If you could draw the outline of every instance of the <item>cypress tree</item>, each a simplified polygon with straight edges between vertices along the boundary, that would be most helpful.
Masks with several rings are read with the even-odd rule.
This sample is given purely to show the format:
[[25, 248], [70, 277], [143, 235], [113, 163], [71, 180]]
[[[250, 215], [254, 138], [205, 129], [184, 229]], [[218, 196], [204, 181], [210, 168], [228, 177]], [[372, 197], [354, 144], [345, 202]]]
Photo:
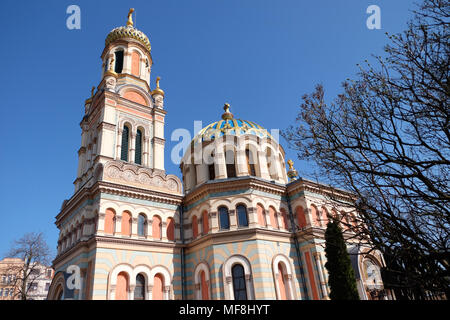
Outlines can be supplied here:
[[330, 288], [330, 300], [359, 300], [359, 296], [354, 272], [343, 236], [341, 229], [336, 221], [332, 221], [327, 224], [327, 228], [325, 234], [325, 250], [327, 261], [325, 265], [329, 275], [328, 281]]

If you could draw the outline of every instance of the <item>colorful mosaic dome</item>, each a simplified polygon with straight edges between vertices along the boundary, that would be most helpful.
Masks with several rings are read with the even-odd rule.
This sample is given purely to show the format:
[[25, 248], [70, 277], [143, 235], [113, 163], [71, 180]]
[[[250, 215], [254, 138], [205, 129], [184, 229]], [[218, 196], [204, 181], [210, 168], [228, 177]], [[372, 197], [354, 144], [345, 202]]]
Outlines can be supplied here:
[[239, 136], [249, 134], [257, 136], [261, 138], [265, 138], [267, 137], [272, 138], [270, 134], [266, 129], [255, 123], [251, 121], [239, 119], [235, 119], [229, 110], [229, 105], [225, 104], [224, 108], [225, 112], [222, 116], [222, 120], [212, 123], [202, 129], [194, 138], [192, 142], [194, 144], [205, 141], [211, 141], [219, 137], [226, 135], [234, 135]]
[[134, 39], [138, 41], [149, 51], [151, 50], [151, 46], [148, 37], [141, 31], [137, 29], [132, 26], [122, 26], [114, 29], [110, 32], [106, 38], [105, 43], [105, 47], [107, 46], [112, 42], [119, 39], [130, 38]]

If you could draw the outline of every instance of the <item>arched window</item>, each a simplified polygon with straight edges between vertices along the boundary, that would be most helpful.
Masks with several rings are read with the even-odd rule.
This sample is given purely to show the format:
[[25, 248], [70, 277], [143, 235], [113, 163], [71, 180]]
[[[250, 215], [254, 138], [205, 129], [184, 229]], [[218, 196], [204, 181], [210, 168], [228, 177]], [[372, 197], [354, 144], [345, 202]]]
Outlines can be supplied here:
[[248, 149], [245, 150], [247, 164], [248, 172], [249, 175], [252, 176], [256, 176], [255, 163], [256, 165], [255, 157], [253, 156], [253, 152], [252, 152]]
[[154, 217], [153, 215], [152, 230], [153, 239], [158, 240], [162, 239], [161, 238], [161, 219], [160, 217], [155, 215]]
[[125, 272], [120, 272], [117, 277], [116, 292], [115, 296], [116, 300], [128, 300], [129, 283], [128, 274]]
[[233, 291], [235, 300], [247, 300], [247, 292], [246, 287], [244, 270], [243, 266], [239, 264], [235, 264], [232, 268], [232, 269]]
[[315, 226], [320, 227], [321, 225], [320, 218], [320, 214], [316, 207], [313, 204], [311, 207], [311, 215]]
[[303, 208], [300, 206], [296, 208], [297, 221], [299, 228], [303, 228], [306, 227], [306, 219]]
[[104, 232], [107, 234], [113, 234], [115, 230], [115, 211], [112, 209], [108, 209], [105, 211], [104, 228]]
[[141, 165], [142, 163], [142, 131], [139, 129], [138, 129], [136, 134], [135, 149], [135, 163]]
[[228, 230], [230, 228], [229, 215], [228, 209], [225, 207], [221, 207], [218, 209], [219, 213], [220, 229], [224, 230]]
[[134, 300], [144, 300], [145, 298], [145, 278], [142, 274], [138, 274], [136, 277], [136, 284], [134, 292]]
[[200, 276], [201, 284], [200, 282], [201, 294], [202, 300], [209, 300], [209, 293], [208, 284], [207, 284], [205, 272], [203, 271], [204, 270], [200, 271]]
[[115, 52], [115, 69], [114, 69], [116, 73], [121, 73], [123, 69], [123, 64], [124, 52], [123, 50], [119, 50]]
[[277, 278], [278, 276], [278, 282], [280, 294], [280, 300], [287, 300], [288, 292], [287, 294], [286, 287], [285, 278], [285, 274], [283, 270], [283, 269], [281, 261], [278, 265], [278, 273]]
[[174, 241], [174, 222], [173, 218], [169, 217], [167, 220], [167, 224], [166, 228], [167, 238], [169, 241]]
[[257, 204], [256, 208], [257, 210], [257, 217], [258, 223], [259, 225], [264, 227], [266, 226], [265, 217], [265, 211], [264, 207], [260, 204]]
[[247, 210], [245, 206], [243, 205], [238, 205], [236, 208], [238, 220], [238, 225], [241, 227], [247, 227], [248, 225], [248, 219]]
[[230, 178], [236, 177], [235, 158], [234, 151], [230, 149], [228, 151], [227, 149], [225, 153], [226, 167], [227, 173], [227, 177]]
[[194, 215], [192, 219], [192, 225], [193, 239], [196, 239], [198, 235], [198, 224], [197, 217]]
[[269, 215], [272, 228], [279, 229], [278, 219], [277, 216], [278, 216], [276, 211], [273, 207], [269, 207]]
[[126, 236], [130, 236], [131, 234], [131, 215], [129, 212], [125, 211], [122, 213], [121, 228], [121, 234]]
[[209, 216], [207, 210], [203, 211], [202, 216], [203, 236], [204, 235], [208, 234], [209, 230]]
[[122, 134], [121, 151], [121, 160], [126, 161], [128, 161], [129, 141], [129, 128], [126, 126], [124, 126]]
[[138, 219], [138, 236], [146, 237], [146, 232], [147, 220], [145, 215], [143, 214], [139, 214]]
[[163, 300], [163, 296], [164, 280], [164, 276], [161, 274], [159, 273], [154, 276], [154, 282], [152, 292], [152, 299], [155, 300]]

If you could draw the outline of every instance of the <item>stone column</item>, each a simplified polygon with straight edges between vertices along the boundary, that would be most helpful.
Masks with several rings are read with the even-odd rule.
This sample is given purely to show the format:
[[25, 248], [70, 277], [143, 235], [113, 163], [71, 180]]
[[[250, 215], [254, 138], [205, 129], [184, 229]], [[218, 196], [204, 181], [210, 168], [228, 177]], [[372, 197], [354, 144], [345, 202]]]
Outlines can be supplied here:
[[215, 233], [219, 230], [218, 219], [218, 212], [212, 212], [210, 213], [211, 219], [210, 218], [211, 226], [211, 233]]
[[135, 148], [136, 134], [133, 132], [131, 132], [130, 135], [131, 139], [130, 140], [130, 149], [129, 162], [135, 163]]
[[260, 150], [259, 149], [257, 153], [258, 158], [258, 162], [261, 176], [262, 178], [267, 180], [271, 180], [270, 175], [268, 171], [268, 167], [267, 162], [266, 155], [265, 151]]
[[230, 209], [229, 212], [230, 230], [234, 230], [237, 229], [238, 224], [236, 210], [234, 209]]
[[216, 150], [217, 152], [215, 155], [214, 159], [215, 161], [215, 173], [216, 179], [223, 179], [227, 178], [226, 165], [225, 156], [224, 152], [222, 152], [218, 150]]
[[165, 221], [161, 221], [161, 238], [163, 241], [167, 241], [168, 240], [167, 237], [167, 222]]
[[239, 176], [247, 176], [249, 175], [245, 150], [237, 150], [236, 155], [236, 175]]
[[170, 286], [164, 286], [164, 290], [163, 295], [164, 300], [169, 300], [170, 298]]
[[121, 146], [122, 138], [123, 128], [119, 128], [118, 131], [117, 141], [116, 146], [116, 159], [119, 160], [121, 159]]
[[121, 235], [121, 226], [122, 216], [119, 216], [117, 213], [114, 219], [115, 219], [114, 231], [114, 235]]
[[143, 165], [147, 167], [149, 166], [149, 145], [148, 147], [149, 140], [148, 136], [145, 136], [143, 139], [143, 145], [144, 149], [143, 154]]
[[99, 212], [98, 215], [98, 229], [97, 233], [101, 235], [105, 234], [104, 233], [105, 212]]
[[132, 221], [131, 228], [131, 236], [133, 237], [137, 237], [138, 235], [137, 228], [138, 230], [138, 218], [136, 217], [132, 217], [131, 220]]

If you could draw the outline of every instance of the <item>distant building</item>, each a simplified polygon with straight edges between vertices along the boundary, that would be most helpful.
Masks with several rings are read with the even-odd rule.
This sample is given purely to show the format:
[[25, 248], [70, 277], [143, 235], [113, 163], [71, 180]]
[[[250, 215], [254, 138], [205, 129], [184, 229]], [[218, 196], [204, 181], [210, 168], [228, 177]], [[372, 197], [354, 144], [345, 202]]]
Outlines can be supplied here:
[[16, 258], [5, 258], [0, 261], [0, 300], [19, 300], [20, 298], [17, 294], [17, 288], [19, 283], [17, 279], [18, 279], [16, 270], [23, 264], [23, 260]]
[[[22, 285], [24, 261], [18, 258], [4, 258], [0, 263], [0, 300], [20, 300], [21, 298], [20, 289]], [[51, 267], [41, 265], [37, 265], [31, 272], [28, 278], [27, 299], [30, 300], [45, 300], [47, 296], [48, 292], [54, 273]]]

